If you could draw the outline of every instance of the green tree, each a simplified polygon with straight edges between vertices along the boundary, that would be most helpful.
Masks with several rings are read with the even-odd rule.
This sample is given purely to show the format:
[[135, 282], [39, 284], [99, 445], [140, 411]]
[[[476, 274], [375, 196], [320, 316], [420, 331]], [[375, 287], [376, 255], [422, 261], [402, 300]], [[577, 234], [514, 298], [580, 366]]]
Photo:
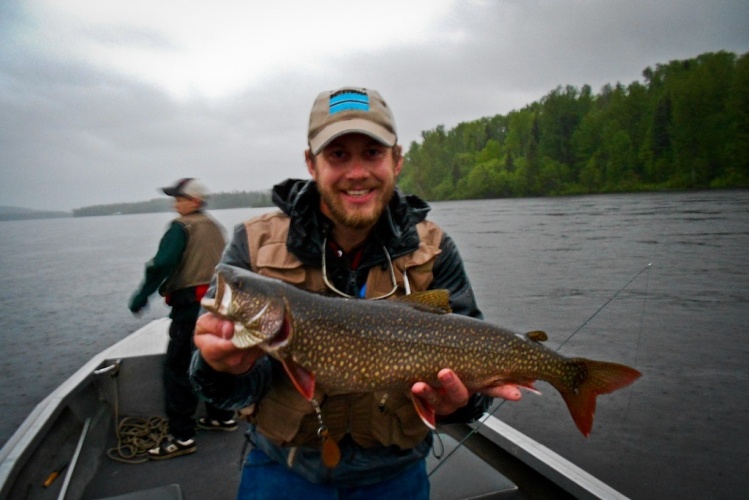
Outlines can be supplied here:
[[659, 64], [643, 71], [643, 81], [629, 84], [604, 85], [596, 96], [589, 87], [559, 86], [541, 99], [505, 116], [497, 115], [462, 123], [447, 131], [443, 125], [422, 133], [422, 143], [413, 142], [408, 150], [400, 182], [401, 187], [429, 199], [479, 198], [502, 196], [549, 195], [668, 188], [749, 186], [749, 55], [739, 56], [725, 52], [703, 54], [695, 58]]
[[727, 103], [727, 108], [732, 126], [732, 137], [726, 147], [726, 158], [722, 176], [713, 181], [713, 187], [725, 187], [736, 186], [749, 187], [749, 53], [742, 55], [736, 62], [735, 71]]

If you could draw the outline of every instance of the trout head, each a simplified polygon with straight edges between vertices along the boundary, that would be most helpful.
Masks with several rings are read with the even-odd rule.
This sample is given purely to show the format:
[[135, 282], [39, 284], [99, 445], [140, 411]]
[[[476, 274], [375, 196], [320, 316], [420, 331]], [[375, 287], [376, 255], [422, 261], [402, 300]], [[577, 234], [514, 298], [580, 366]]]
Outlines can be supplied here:
[[205, 298], [200, 302], [205, 309], [221, 317], [234, 322], [233, 344], [240, 349], [259, 347], [281, 362], [292, 382], [299, 392], [308, 400], [313, 399], [315, 388], [315, 376], [292, 359], [293, 355], [285, 350], [293, 335], [293, 321], [284, 290], [290, 286], [278, 280], [268, 278], [244, 269], [219, 263], [216, 273], [216, 293], [214, 298]]
[[234, 322], [234, 334], [231, 341], [239, 348], [259, 347], [271, 354], [279, 354], [276, 352], [288, 343], [290, 329], [287, 320], [287, 309], [282, 290], [275, 281], [236, 267], [222, 264], [217, 267], [216, 278], [216, 293], [214, 298], [202, 298], [201, 305], [207, 310], [223, 318]]

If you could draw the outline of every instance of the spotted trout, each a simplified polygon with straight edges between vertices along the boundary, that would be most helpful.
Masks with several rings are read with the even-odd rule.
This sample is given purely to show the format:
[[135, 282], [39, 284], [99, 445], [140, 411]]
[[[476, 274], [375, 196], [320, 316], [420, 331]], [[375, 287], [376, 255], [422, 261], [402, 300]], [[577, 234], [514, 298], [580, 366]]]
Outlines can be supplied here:
[[[332, 298], [302, 290], [278, 280], [264, 277], [243, 269], [222, 264], [217, 269], [216, 297], [202, 299], [205, 309], [234, 322], [233, 343], [240, 348], [259, 347], [281, 363], [297, 390], [311, 402], [317, 383], [330, 393], [381, 391], [410, 393], [411, 386], [420, 380], [438, 388], [437, 372], [450, 367], [472, 392], [502, 383], [513, 384], [533, 389], [535, 380], [545, 380], [560, 392], [580, 432], [587, 437], [592, 428], [597, 396], [625, 387], [641, 376], [640, 372], [625, 365], [563, 356], [541, 345], [546, 336], [542, 331], [520, 335], [485, 321], [449, 313], [447, 290], [434, 290], [407, 296], [398, 300], [378, 301]], [[411, 395], [416, 410], [426, 425], [435, 428], [435, 413], [427, 402]]]

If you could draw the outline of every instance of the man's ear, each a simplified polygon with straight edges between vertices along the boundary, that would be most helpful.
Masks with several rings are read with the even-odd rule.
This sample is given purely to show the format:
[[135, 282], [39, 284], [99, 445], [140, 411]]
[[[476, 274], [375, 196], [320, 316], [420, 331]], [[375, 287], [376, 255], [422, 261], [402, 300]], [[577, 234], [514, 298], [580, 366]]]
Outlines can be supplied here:
[[393, 147], [398, 148], [397, 154], [395, 151], [394, 154], [395, 159], [394, 166], [394, 173], [396, 178], [398, 177], [402, 169], [404, 159], [401, 153], [401, 145], [397, 145]]
[[307, 166], [309, 172], [312, 178], [316, 180], [315, 161], [310, 149], [306, 149], [304, 154], [305, 156], [305, 162]]

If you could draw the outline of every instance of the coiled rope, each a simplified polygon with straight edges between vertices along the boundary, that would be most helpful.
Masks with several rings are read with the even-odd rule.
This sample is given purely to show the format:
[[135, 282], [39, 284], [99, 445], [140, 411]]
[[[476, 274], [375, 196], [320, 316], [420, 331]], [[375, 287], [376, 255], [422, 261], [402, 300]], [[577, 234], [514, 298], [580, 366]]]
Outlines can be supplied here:
[[107, 455], [110, 459], [120, 462], [134, 464], [145, 462], [149, 460], [147, 451], [159, 445], [168, 432], [168, 421], [161, 417], [155, 416], [150, 418], [134, 417], [125, 417], [117, 424], [115, 429], [117, 440], [117, 445], [107, 451]]
[[107, 451], [107, 456], [111, 459], [119, 462], [131, 464], [143, 463], [149, 460], [148, 450], [159, 445], [168, 433], [168, 422], [164, 417], [154, 416], [149, 418], [137, 417], [125, 417], [120, 420], [119, 413], [119, 393], [116, 373], [112, 377], [114, 381], [114, 411], [115, 433], [117, 440], [117, 445]]

